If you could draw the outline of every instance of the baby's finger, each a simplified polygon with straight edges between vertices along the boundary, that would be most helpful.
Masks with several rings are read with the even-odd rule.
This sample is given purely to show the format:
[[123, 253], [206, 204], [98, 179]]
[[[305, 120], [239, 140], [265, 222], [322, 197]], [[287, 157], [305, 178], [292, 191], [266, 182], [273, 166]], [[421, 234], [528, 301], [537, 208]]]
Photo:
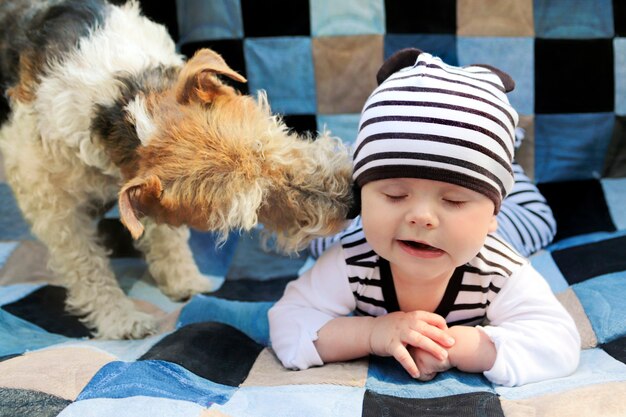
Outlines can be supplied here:
[[444, 318], [437, 314], [425, 311], [414, 311], [410, 313], [411, 319], [414, 323], [422, 322], [426, 322], [428, 324], [439, 328], [445, 330], [447, 329], [447, 324]]
[[455, 340], [447, 332], [431, 325], [424, 324], [417, 327], [415, 330], [433, 341], [444, 347], [448, 348], [455, 344]]
[[415, 362], [410, 354], [406, 348], [406, 347], [399, 345], [392, 353], [393, 356], [402, 366], [413, 378], [420, 378], [420, 373]]
[[430, 338], [416, 331], [413, 331], [408, 334], [406, 338], [403, 342], [416, 348], [421, 349], [429, 353], [439, 360], [443, 360], [447, 359], [448, 354], [447, 350], [437, 343]]
[[421, 380], [419, 381], [424, 381], [424, 382], [432, 380], [437, 374], [438, 373], [434, 372], [432, 373], [424, 373], [420, 375], [417, 379]]

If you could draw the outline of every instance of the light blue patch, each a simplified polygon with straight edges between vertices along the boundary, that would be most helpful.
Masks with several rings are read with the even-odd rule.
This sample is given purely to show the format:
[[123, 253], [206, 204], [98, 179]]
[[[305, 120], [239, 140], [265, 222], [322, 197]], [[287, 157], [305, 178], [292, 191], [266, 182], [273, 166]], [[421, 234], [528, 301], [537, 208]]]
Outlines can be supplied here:
[[344, 144], [349, 145], [355, 142], [358, 131], [358, 127], [360, 118], [360, 114], [320, 115], [317, 116], [317, 122], [318, 130], [322, 131], [324, 127], [331, 132], [331, 135], [340, 138]]
[[208, 2], [205, 0], [184, 0], [176, 2], [179, 33], [179, 45], [195, 41], [241, 38], [243, 37], [243, 22], [241, 10], [241, 5], [239, 0], [233, 0], [214, 2]]
[[370, 360], [366, 388], [377, 393], [386, 395], [409, 398], [429, 398], [476, 392], [495, 392], [492, 384], [481, 374], [474, 374], [461, 372], [454, 369], [439, 374], [432, 380], [428, 382], [423, 382], [413, 379], [409, 375], [394, 358], [376, 358]]
[[618, 230], [626, 230], [626, 178], [618, 178], [612, 179], [606, 178], [601, 180], [601, 183], [612, 220]]
[[321, 417], [360, 417], [363, 412], [362, 408], [365, 389], [327, 384], [318, 385], [298, 385], [263, 387], [241, 387], [225, 405], [214, 405], [211, 409], [219, 411], [229, 416], [282, 417], [302, 417], [303, 415]]
[[162, 333], [162, 334], [151, 336], [138, 340], [101, 340], [95, 339], [71, 340], [54, 346], [54, 348], [79, 347], [89, 347], [113, 356], [121, 361], [134, 361], [142, 356], [165, 337], [171, 333]]
[[156, 306], [162, 310], [168, 313], [172, 312], [181, 308], [185, 304], [182, 302], [175, 302], [161, 292], [155, 283], [150, 283], [140, 280], [134, 282], [126, 292], [129, 297], [140, 300], [146, 301]]
[[19, 242], [0, 242], [0, 269], [2, 268], [8, 259], [15, 249], [19, 244]]
[[261, 89], [266, 91], [273, 111], [282, 114], [315, 114], [317, 106], [311, 37], [272, 37], [270, 38], [247, 38], [244, 42], [244, 53], [246, 62], [249, 88], [252, 95]]
[[218, 244], [218, 238], [217, 234], [210, 232], [200, 232], [192, 229], [189, 241], [189, 245], [191, 249], [199, 269], [204, 274], [219, 278], [223, 278], [226, 274], [232, 261], [239, 239], [239, 234], [236, 232], [231, 232], [226, 240], [222, 245]]
[[384, 60], [388, 59], [392, 54], [402, 49], [409, 48], [415, 48], [431, 54], [440, 58], [449, 65], [458, 65], [457, 44], [457, 38], [455, 35], [441, 34], [386, 34], [384, 41]]
[[574, 284], [572, 287], [579, 299], [590, 321], [599, 343], [607, 343], [617, 338], [626, 334], [626, 310], [624, 307], [624, 300], [626, 300], [626, 271], [619, 271], [590, 279], [580, 283]]
[[310, 0], [311, 36], [335, 36], [377, 34], [384, 34], [385, 30], [385, 23], [384, 0], [343, 0], [340, 2], [333, 0]]
[[0, 306], [12, 303], [18, 300], [23, 298], [40, 288], [48, 284], [44, 283], [28, 283], [24, 284], [17, 284], [5, 286], [0, 287], [3, 289], [0, 292]]
[[581, 351], [580, 363], [578, 369], [571, 375], [566, 377], [548, 380], [516, 387], [504, 387], [498, 386], [495, 391], [504, 398], [511, 400], [518, 400], [528, 398], [535, 398], [553, 393], [563, 392], [590, 385], [597, 384], [604, 384], [617, 381], [626, 381], [626, 365], [616, 360], [599, 348], [589, 349]]
[[20, 210], [16, 202], [12, 192], [8, 184], [0, 183], [0, 201], [3, 201], [0, 205], [0, 240], [6, 241], [33, 240], [33, 236], [31, 235], [29, 226], [23, 218]]
[[263, 280], [269, 280], [279, 277], [285, 277], [295, 275], [306, 259], [303, 255], [282, 255], [270, 249], [264, 249], [261, 233], [261, 226], [248, 233], [245, 233], [240, 236], [237, 248], [227, 275], [226, 280], [246, 279]]
[[506, 95], [511, 104], [519, 114], [526, 115], [534, 114], [534, 93], [535, 89], [534, 80], [534, 38], [528, 37], [508, 37], [504, 38], [484, 37], [465, 37], [459, 36], [457, 40], [457, 46], [459, 65], [464, 66], [475, 64], [487, 64], [495, 67], [509, 74], [515, 82], [515, 89]]
[[554, 261], [550, 252], [543, 250], [530, 257], [531, 264], [544, 278], [548, 283], [552, 291], [556, 294], [564, 291], [569, 288], [569, 284]]
[[612, 134], [616, 116], [612, 113], [586, 113], [582, 114], [561, 114], [535, 115], [535, 181], [539, 183], [544, 182], [562, 181], [582, 179], [599, 178], [603, 170], [606, 153]]
[[269, 344], [269, 325], [267, 315], [268, 310], [275, 303], [269, 302], [250, 302], [234, 301], [217, 298], [212, 296], [196, 295], [182, 308], [177, 326], [179, 328], [192, 323], [211, 321], [227, 324], [236, 328], [258, 343], [268, 347]]
[[198, 404], [186, 401], [144, 396], [134, 396], [136, 397], [115, 399], [105, 398], [101, 398], [78, 401], [72, 403], [61, 412], [57, 417], [109, 417], [113, 416], [118, 417], [179, 417], [200, 416], [202, 412], [205, 408]]
[[4, 356], [12, 354], [20, 354], [30, 350], [34, 350], [57, 344], [69, 340], [67, 337], [55, 334], [49, 333], [35, 325], [10, 314], [0, 308], [0, 333], [3, 337], [0, 337], [0, 356]]
[[102, 367], [78, 396], [77, 401], [98, 398], [126, 398], [140, 396], [163, 398], [192, 402], [207, 407], [214, 403], [222, 404], [229, 400], [236, 388], [218, 384], [195, 375], [179, 365], [164, 361], [141, 361], [137, 362], [111, 362]]
[[626, 115], [626, 38], [621, 37], [613, 39], [614, 51], [614, 68], [615, 76], [614, 74], [615, 86], [615, 112], [617, 115], [624, 116]]
[[118, 219], [120, 218], [119, 209], [118, 205], [116, 204], [104, 214], [104, 218]]
[[610, 38], [614, 36], [613, 25], [613, 9], [612, 0], [577, 1], [567, 0], [534, 0], [534, 24], [536, 37], [541, 38], [576, 39], [601, 38]]

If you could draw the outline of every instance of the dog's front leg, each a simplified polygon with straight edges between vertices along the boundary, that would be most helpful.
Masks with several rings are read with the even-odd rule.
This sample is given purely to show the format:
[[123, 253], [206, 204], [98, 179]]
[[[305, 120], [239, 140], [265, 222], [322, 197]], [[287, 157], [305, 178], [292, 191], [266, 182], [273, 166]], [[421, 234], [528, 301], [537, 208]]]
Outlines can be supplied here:
[[210, 277], [203, 275], [199, 270], [194, 260], [188, 241], [190, 234], [186, 226], [174, 227], [167, 225], [158, 225], [148, 218], [144, 218], [145, 228], [144, 236], [136, 243], [137, 248], [144, 253], [149, 267], [150, 272], [164, 294], [176, 301], [186, 300], [195, 294], [209, 292], [215, 289]]
[[[39, 204], [32, 199], [18, 197], [26, 217], [30, 220], [34, 234], [48, 247], [50, 254], [49, 268], [61, 279], [69, 292], [66, 301], [67, 310], [80, 317], [82, 321], [93, 330], [96, 337], [110, 339], [140, 338], [156, 332], [156, 322], [153, 317], [138, 310], [130, 299], [123, 293], [110, 266], [106, 250], [99, 244], [95, 225], [92, 218], [82, 210], [74, 206], [70, 198], [63, 198], [57, 191], [56, 198], [42, 199], [51, 205]], [[40, 183], [39, 192], [44, 187]], [[39, 193], [36, 198], [42, 198]]]

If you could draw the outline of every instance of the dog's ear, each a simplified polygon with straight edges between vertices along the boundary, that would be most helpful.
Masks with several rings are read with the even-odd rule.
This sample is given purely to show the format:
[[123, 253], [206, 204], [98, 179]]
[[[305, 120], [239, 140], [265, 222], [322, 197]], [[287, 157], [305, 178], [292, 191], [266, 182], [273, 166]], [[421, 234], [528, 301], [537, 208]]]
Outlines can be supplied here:
[[120, 219], [130, 232], [134, 239], [138, 239], [143, 234], [144, 228], [139, 218], [146, 214], [150, 208], [159, 204], [160, 197], [163, 191], [161, 182], [157, 176], [153, 175], [146, 178], [135, 178], [123, 186], [119, 194], [118, 206], [120, 215]]
[[212, 101], [213, 97], [218, 94], [222, 85], [217, 78], [216, 74], [223, 75], [239, 82], [246, 82], [247, 80], [242, 76], [229, 67], [221, 56], [208, 48], [204, 48], [197, 51], [193, 57], [185, 64], [179, 75], [178, 82], [176, 88], [176, 97], [178, 102], [182, 104], [186, 104], [193, 100], [207, 103]]

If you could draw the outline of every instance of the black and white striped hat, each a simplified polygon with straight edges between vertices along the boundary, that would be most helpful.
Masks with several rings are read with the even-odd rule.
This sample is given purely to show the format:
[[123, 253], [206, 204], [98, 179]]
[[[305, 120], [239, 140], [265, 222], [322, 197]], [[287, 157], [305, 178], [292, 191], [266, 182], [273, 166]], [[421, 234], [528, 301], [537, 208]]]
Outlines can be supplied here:
[[354, 149], [353, 178], [358, 188], [373, 180], [403, 177], [428, 179], [452, 183], [484, 194], [494, 202], [497, 212], [502, 200], [513, 187], [512, 163], [518, 114], [510, 105], [505, 93], [514, 89], [514, 81], [506, 74], [488, 65], [474, 65], [461, 68], [445, 64], [441, 59], [416, 49], [407, 49], [398, 52], [383, 64], [378, 74], [379, 85], [366, 101], [361, 116], [359, 131]]

